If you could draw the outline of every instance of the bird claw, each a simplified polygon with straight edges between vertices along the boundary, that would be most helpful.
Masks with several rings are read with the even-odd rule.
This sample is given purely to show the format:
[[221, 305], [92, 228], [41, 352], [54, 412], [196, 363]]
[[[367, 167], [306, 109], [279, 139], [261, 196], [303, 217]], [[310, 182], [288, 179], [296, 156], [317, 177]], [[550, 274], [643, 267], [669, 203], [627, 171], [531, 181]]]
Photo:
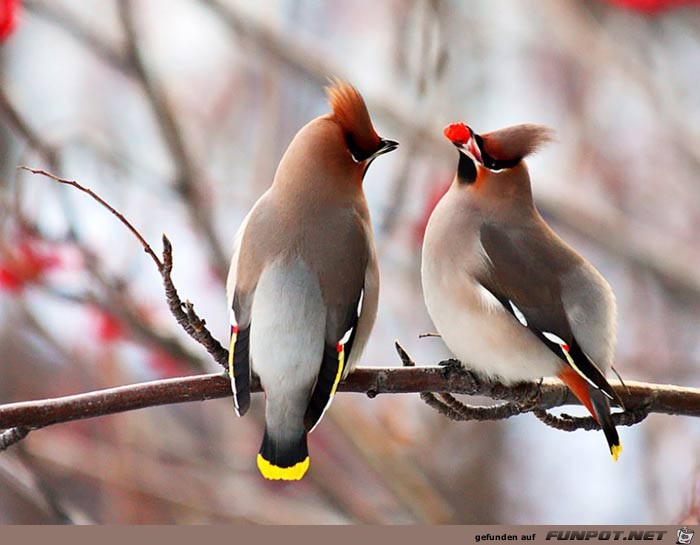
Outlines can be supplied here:
[[526, 398], [520, 403], [521, 409], [525, 412], [529, 412], [538, 407], [542, 398], [542, 386], [544, 379], [542, 376], [539, 380], [534, 390], [530, 392]]
[[458, 359], [449, 359], [440, 362], [439, 364], [442, 368], [443, 376], [448, 380], [453, 377], [457, 377], [464, 378], [469, 383], [464, 393], [471, 394], [479, 392], [481, 382], [475, 373], [463, 366], [463, 365]]
[[442, 372], [444, 377], [448, 379], [450, 375], [455, 374], [462, 374], [465, 370], [460, 361], [455, 359], [447, 359], [439, 362], [439, 366], [442, 367]]
[[462, 368], [462, 372], [469, 381], [469, 385], [468, 392], [473, 395], [479, 392], [481, 387], [481, 382], [476, 374], [470, 370]]

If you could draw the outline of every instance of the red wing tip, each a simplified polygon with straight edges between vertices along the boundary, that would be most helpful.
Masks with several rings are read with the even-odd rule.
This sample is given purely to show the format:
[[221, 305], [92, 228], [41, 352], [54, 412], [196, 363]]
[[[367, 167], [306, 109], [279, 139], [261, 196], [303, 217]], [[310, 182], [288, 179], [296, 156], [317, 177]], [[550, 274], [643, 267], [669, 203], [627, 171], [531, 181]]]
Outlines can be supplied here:
[[453, 144], [466, 144], [472, 135], [471, 129], [465, 123], [454, 123], [445, 127], [443, 132], [446, 138], [448, 138]]

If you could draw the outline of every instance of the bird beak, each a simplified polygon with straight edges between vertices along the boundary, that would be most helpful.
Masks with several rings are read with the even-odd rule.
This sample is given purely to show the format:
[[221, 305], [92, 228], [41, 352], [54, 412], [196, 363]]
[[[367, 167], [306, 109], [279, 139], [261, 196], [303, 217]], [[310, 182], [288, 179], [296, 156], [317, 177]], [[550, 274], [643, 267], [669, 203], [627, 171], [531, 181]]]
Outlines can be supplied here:
[[465, 153], [478, 162], [483, 164], [483, 161], [481, 151], [475, 140], [473, 135], [468, 141], [461, 149], [463, 149]]
[[363, 173], [363, 179], [370, 165], [375, 159], [381, 155], [388, 153], [396, 149], [399, 145], [399, 143], [395, 141], [387, 139], [380, 139], [380, 143], [378, 149], [370, 156], [364, 161], [365, 167]]
[[468, 156], [475, 161], [483, 164], [482, 155], [471, 128], [463, 123], [455, 123], [445, 127], [444, 134], [460, 152]]
[[397, 141], [386, 139], [380, 139], [380, 145], [376, 152], [369, 159], [373, 159], [379, 156], [390, 152], [398, 148], [399, 144]]
[[483, 161], [481, 151], [478, 146], [474, 138], [470, 137], [466, 143], [454, 142], [453, 143], [458, 150], [469, 157], [473, 160], [483, 165]]

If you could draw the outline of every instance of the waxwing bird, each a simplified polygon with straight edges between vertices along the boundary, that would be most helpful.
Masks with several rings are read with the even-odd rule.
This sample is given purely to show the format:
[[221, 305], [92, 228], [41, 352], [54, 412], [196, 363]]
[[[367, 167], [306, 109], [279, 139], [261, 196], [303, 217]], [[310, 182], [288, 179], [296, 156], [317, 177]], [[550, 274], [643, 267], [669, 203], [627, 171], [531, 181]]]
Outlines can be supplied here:
[[326, 90], [332, 113], [314, 119], [299, 130], [280, 161], [271, 188], [256, 202], [237, 233], [227, 286], [231, 326], [229, 369], [236, 413], [243, 416], [250, 404], [250, 372], [258, 374], [266, 399], [264, 434], [256, 465], [267, 479], [300, 480], [309, 468], [307, 435], [318, 423], [331, 402], [339, 382], [354, 368], [373, 326], [378, 302], [379, 276], [368, 207], [362, 185], [365, 172], [373, 159], [396, 148], [398, 143], [378, 137], [361, 96], [352, 86], [337, 80]]
[[534, 206], [529, 175], [524, 159], [552, 138], [551, 130], [527, 123], [480, 135], [461, 122], [447, 126], [444, 134], [459, 150], [458, 170], [450, 188], [435, 208], [427, 225], [422, 253], [422, 281], [426, 306], [437, 330], [455, 356], [476, 372], [507, 384], [556, 375], [566, 384], [602, 427], [613, 457], [616, 461], [622, 447], [610, 413], [610, 399], [623, 408], [622, 401], [605, 378], [605, 372], [611, 367], [616, 339], [616, 305], [611, 287], [594, 267], [553, 232]]

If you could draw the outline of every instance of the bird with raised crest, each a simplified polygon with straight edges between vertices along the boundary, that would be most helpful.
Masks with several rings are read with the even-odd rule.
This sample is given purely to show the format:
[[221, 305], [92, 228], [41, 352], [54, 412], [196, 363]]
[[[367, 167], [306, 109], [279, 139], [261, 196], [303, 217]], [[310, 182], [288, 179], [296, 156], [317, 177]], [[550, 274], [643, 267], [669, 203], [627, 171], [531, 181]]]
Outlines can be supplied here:
[[604, 376], [612, 366], [616, 335], [616, 304], [610, 285], [591, 264], [567, 244], [548, 226], [535, 207], [525, 158], [552, 139], [552, 132], [546, 127], [528, 124], [514, 126], [481, 135], [461, 122], [445, 127], [444, 134], [458, 150], [459, 160], [457, 172], [450, 188], [434, 209], [425, 232], [422, 256], [422, 280], [425, 302], [434, 324], [448, 347], [469, 370], [507, 384], [556, 375], [567, 385], [602, 428], [613, 457], [616, 461], [622, 448], [611, 415], [610, 401], [623, 408], [622, 400]]
[[339, 382], [355, 367], [373, 326], [378, 304], [379, 276], [369, 213], [363, 190], [363, 178], [372, 160], [398, 147], [396, 142], [378, 137], [363, 99], [354, 87], [336, 79], [326, 90], [332, 112], [312, 120], [299, 130], [281, 159], [272, 184], [247, 215], [236, 236], [227, 285], [230, 324], [229, 369], [236, 413], [242, 416], [250, 406], [250, 372], [256, 372], [265, 393], [265, 429], [256, 465], [265, 478], [276, 480], [301, 480], [310, 465], [306, 435], [316, 427], [332, 400]]

